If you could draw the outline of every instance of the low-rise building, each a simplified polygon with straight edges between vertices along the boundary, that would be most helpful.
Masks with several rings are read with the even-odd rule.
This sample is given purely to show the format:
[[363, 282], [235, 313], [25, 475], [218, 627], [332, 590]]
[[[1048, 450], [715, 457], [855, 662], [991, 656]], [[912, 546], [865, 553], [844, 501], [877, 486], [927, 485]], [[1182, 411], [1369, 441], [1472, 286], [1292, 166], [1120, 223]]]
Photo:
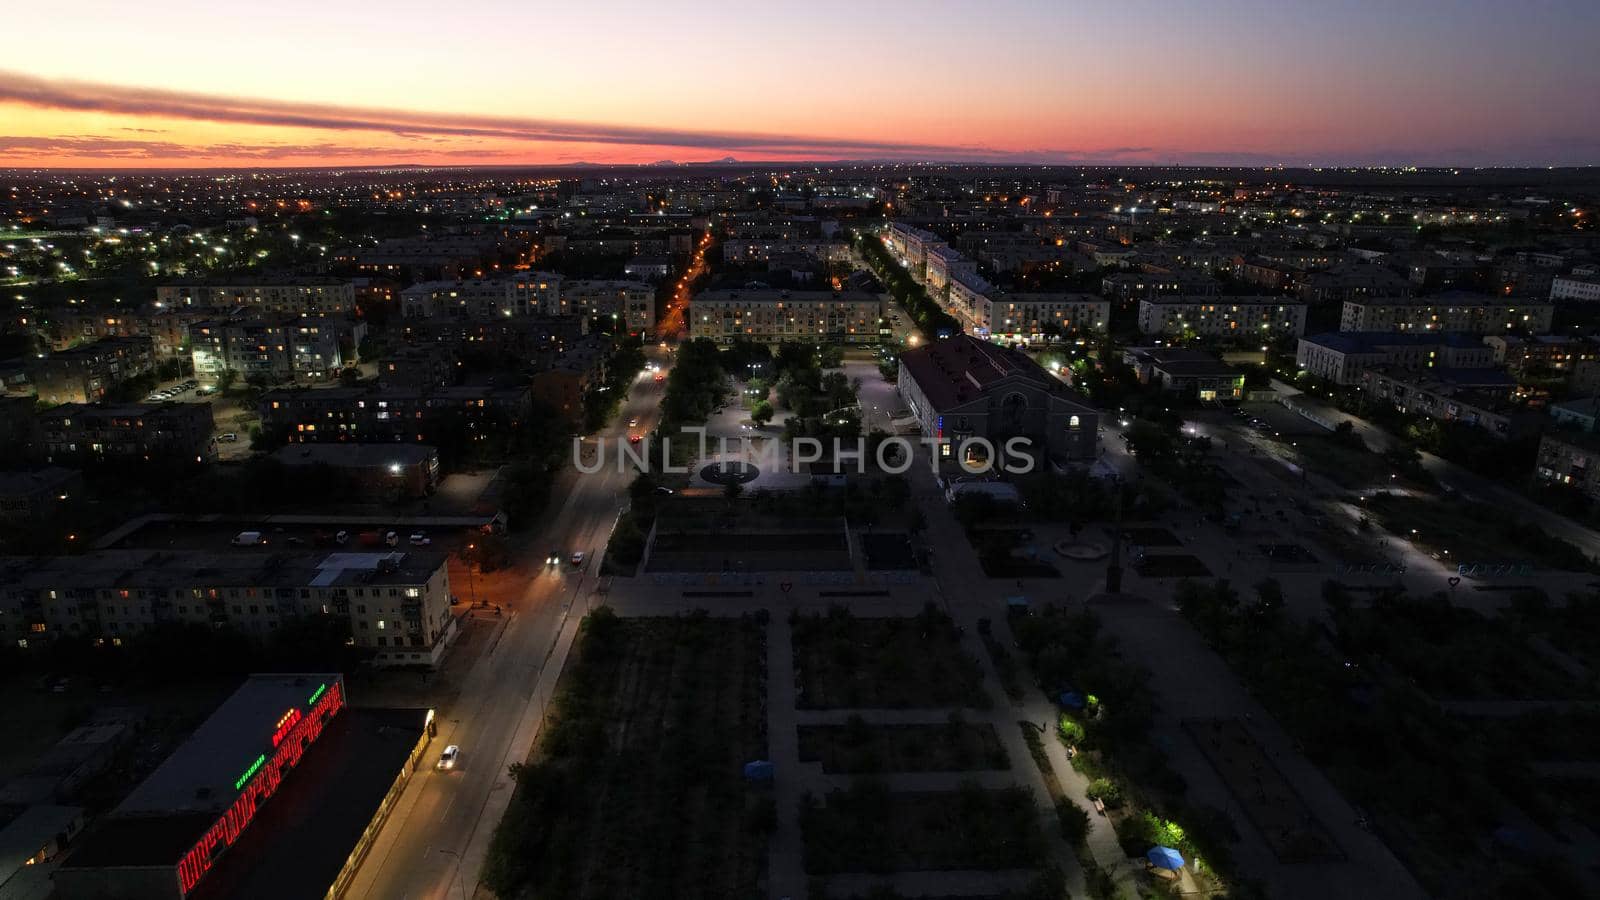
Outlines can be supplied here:
[[442, 317], [464, 319], [481, 319], [532, 314], [525, 306], [526, 297], [519, 297], [512, 278], [495, 279], [443, 280], [422, 282], [403, 289], [399, 295], [402, 318], [410, 319]]
[[968, 323], [974, 334], [1009, 340], [1028, 341], [1060, 337], [1105, 334], [1109, 327], [1111, 301], [1090, 294], [1066, 292], [1019, 292], [978, 296], [976, 313]]
[[1571, 374], [1581, 363], [1600, 359], [1600, 343], [1587, 336], [1557, 335], [1491, 335], [1483, 338], [1485, 344], [1493, 350], [1495, 363], [1505, 368], [1514, 376], [1519, 378], [1542, 373]]
[[205, 282], [183, 283], [157, 286], [157, 308], [176, 309], [192, 307], [226, 311], [245, 310], [254, 315], [347, 315], [356, 308], [354, 282], [334, 278], [311, 276], [234, 281], [211, 283]]
[[88, 833], [54, 873], [60, 900], [195, 900], [342, 896], [383, 821], [417, 768], [433, 730], [431, 709], [351, 708], [341, 674], [252, 675], [159, 766]]
[[1591, 395], [1551, 405], [1547, 408], [1547, 412], [1555, 424], [1588, 432], [1600, 432], [1600, 396]]
[[310, 317], [280, 317], [265, 319], [228, 319], [197, 322], [190, 329], [190, 344], [195, 376], [202, 384], [216, 385], [230, 372], [239, 380], [273, 384], [291, 381], [320, 381], [335, 377], [344, 364], [342, 345], [356, 346], [365, 332], [365, 323]]
[[10, 639], [25, 638], [30, 645], [66, 635], [122, 643], [166, 624], [190, 623], [214, 627], [228, 626], [250, 638], [266, 639], [294, 619], [332, 617], [348, 622], [354, 645], [371, 649], [379, 665], [436, 665], [454, 628], [446, 553], [433, 551], [339, 552], [289, 552], [255, 548], [222, 552], [193, 551], [105, 550], [67, 557], [0, 557], [0, 621]]
[[559, 314], [592, 317], [610, 316], [631, 331], [648, 331], [654, 328], [656, 317], [656, 288], [645, 281], [620, 279], [567, 280], [561, 287]]
[[1558, 430], [1545, 432], [1541, 438], [1534, 471], [1535, 477], [1542, 481], [1566, 486], [1576, 490], [1593, 499], [1600, 499], [1600, 435], [1578, 430]]
[[611, 343], [597, 337], [590, 337], [571, 345], [546, 367], [535, 373], [531, 386], [533, 398], [576, 426], [584, 420], [586, 395], [604, 382], [611, 351]]
[[329, 443], [302, 443], [282, 447], [272, 456], [278, 463], [291, 468], [324, 466], [336, 473], [342, 481], [364, 497], [380, 500], [414, 499], [432, 495], [439, 481], [440, 464], [437, 449], [421, 444]]
[[764, 342], [799, 341], [830, 341], [848, 343], [875, 342], [879, 340], [883, 301], [878, 295], [857, 291], [791, 291], [764, 289], [746, 290], [706, 290], [694, 296], [688, 306], [689, 334], [722, 342], [739, 339]]
[[1368, 264], [1348, 264], [1321, 271], [1308, 272], [1298, 278], [1296, 289], [1300, 299], [1310, 304], [1331, 304], [1371, 297], [1408, 297], [1414, 293], [1415, 287], [1408, 279], [1383, 266]]
[[1194, 297], [1213, 296], [1220, 292], [1220, 282], [1203, 272], [1159, 272], [1145, 271], [1115, 273], [1102, 278], [1102, 294], [1112, 299], [1130, 301], [1163, 295], [1178, 295]]
[[1149, 297], [1139, 302], [1138, 325], [1141, 334], [1175, 337], [1191, 336], [1230, 337], [1248, 341], [1266, 340], [1300, 336], [1305, 330], [1306, 308], [1300, 301], [1268, 296], [1190, 296], [1173, 295]]
[[1416, 370], [1436, 367], [1453, 369], [1488, 368], [1497, 364], [1494, 348], [1484, 343], [1475, 335], [1434, 332], [1330, 332], [1299, 339], [1296, 362], [1299, 369], [1315, 377], [1346, 385], [1360, 383], [1362, 372], [1371, 367], [1385, 365]]
[[882, 240], [891, 252], [907, 270], [914, 280], [921, 283], [927, 278], [927, 255], [930, 250], [947, 246], [945, 240], [934, 233], [900, 222], [892, 222], [881, 234]]
[[1370, 332], [1397, 331], [1437, 331], [1488, 334], [1515, 332], [1542, 334], [1551, 331], [1554, 308], [1551, 302], [1493, 298], [1479, 294], [1448, 292], [1440, 295], [1409, 298], [1396, 297], [1347, 300], [1343, 306], [1340, 330]]
[[1576, 302], [1581, 303], [1600, 302], [1600, 277], [1594, 276], [1566, 275], [1554, 277], [1550, 285], [1549, 300], [1554, 301]]
[[897, 390], [926, 437], [942, 441], [939, 450], [941, 461], [972, 460], [970, 454], [983, 452], [977, 445], [963, 449], [963, 442], [982, 437], [998, 450], [1011, 438], [1025, 438], [1033, 454], [1062, 460], [1091, 461], [1098, 455], [1097, 411], [1023, 352], [963, 334], [925, 344], [901, 353]]
[[0, 520], [12, 522], [26, 522], [50, 518], [81, 493], [83, 486], [82, 474], [78, 470], [61, 467], [47, 467], [42, 469], [12, 472], [0, 472]]
[[1202, 401], [1238, 401], [1244, 398], [1245, 374], [1237, 368], [1224, 362], [1214, 354], [1194, 349], [1154, 347], [1134, 347], [1124, 351], [1123, 362], [1133, 368], [1140, 383], [1159, 384], [1165, 391], [1195, 398]]
[[46, 355], [31, 361], [28, 367], [30, 380], [40, 401], [49, 404], [94, 402], [103, 398], [118, 384], [154, 371], [156, 366], [153, 341], [148, 337], [116, 337], [104, 339]]
[[460, 440], [482, 440], [492, 432], [521, 427], [531, 410], [531, 396], [528, 388], [464, 385], [426, 390], [372, 386], [279, 389], [265, 393], [258, 403], [263, 433], [290, 443], [340, 442], [374, 442], [442, 444]]
[[1458, 422], [1474, 426], [1497, 438], [1507, 438], [1531, 428], [1538, 416], [1509, 401], [1517, 382], [1498, 369], [1435, 369], [1423, 371], [1376, 365], [1363, 371], [1361, 378], [1362, 389], [1368, 396], [1388, 401], [1400, 411], [1442, 421]]
[[39, 431], [46, 459], [51, 462], [68, 462], [86, 460], [162, 460], [205, 462], [215, 457], [213, 412], [210, 403], [169, 403], [158, 404], [95, 405], [74, 403], [57, 406], [39, 415]]

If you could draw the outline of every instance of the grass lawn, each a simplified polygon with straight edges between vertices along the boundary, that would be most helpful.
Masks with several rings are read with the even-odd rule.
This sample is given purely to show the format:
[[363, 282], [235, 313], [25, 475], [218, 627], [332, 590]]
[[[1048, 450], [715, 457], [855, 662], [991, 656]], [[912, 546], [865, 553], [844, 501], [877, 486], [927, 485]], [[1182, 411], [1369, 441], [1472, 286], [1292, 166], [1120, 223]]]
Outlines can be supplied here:
[[800, 709], [869, 708], [988, 707], [989, 699], [983, 690], [980, 665], [959, 646], [959, 634], [949, 617], [930, 607], [914, 618], [855, 618], [840, 606], [825, 615], [794, 615], [791, 619]]
[[1461, 500], [1439, 500], [1378, 492], [1368, 498], [1364, 506], [1384, 528], [1402, 539], [1409, 539], [1450, 565], [1485, 566], [1526, 564], [1534, 567], [1570, 571], [1599, 571], [1594, 562], [1573, 545], [1550, 536], [1540, 529], [1484, 505]]
[[1009, 760], [992, 726], [985, 723], [971, 724], [953, 716], [946, 724], [886, 725], [868, 724], [855, 717], [845, 725], [799, 726], [800, 759], [806, 762], [821, 762], [825, 773], [938, 772], [1009, 768]]
[[518, 768], [516, 794], [494, 837], [483, 878], [500, 897], [614, 898], [748, 898], [759, 894], [767, 859], [766, 842], [776, 817], [770, 793], [742, 780], [742, 763], [766, 757], [764, 707], [765, 628], [757, 618], [710, 618], [702, 614], [671, 618], [619, 618], [604, 609], [590, 615], [559, 684], [551, 719], [527, 764]]
[[989, 792], [969, 784], [952, 793], [892, 792], [882, 785], [871, 781], [829, 794], [823, 802], [809, 796], [802, 802], [801, 819], [807, 869], [812, 876], [846, 873], [948, 870], [997, 870], [1037, 868], [1045, 862], [1046, 850], [1032, 795], [1022, 787]]

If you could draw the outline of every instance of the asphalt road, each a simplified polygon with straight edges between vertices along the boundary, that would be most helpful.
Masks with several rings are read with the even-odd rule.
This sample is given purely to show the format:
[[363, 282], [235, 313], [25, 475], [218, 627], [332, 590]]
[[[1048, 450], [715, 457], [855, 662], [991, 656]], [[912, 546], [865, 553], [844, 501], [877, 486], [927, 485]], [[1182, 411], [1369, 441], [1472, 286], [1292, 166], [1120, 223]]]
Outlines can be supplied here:
[[[458, 701], [439, 711], [439, 732], [429, 751], [434, 755], [410, 782], [346, 896], [360, 900], [405, 900], [409, 898], [471, 897], [476, 886], [475, 856], [467, 848], [476, 841], [480, 846], [497, 824], [484, 810], [504, 766], [522, 760], [531, 748], [512, 746], [513, 736], [531, 705], [544, 703], [544, 696], [535, 697], [534, 685], [568, 615], [581, 616], [596, 586], [601, 553], [633, 474], [617, 471], [614, 462], [598, 473], [576, 476], [564, 497], [557, 495], [534, 537], [519, 541], [516, 569], [528, 579], [523, 594], [510, 602], [503, 626], [486, 641], [463, 684]], [[655, 427], [664, 386], [645, 373], [635, 384], [617, 419], [596, 436], [623, 442], [630, 431], [645, 431]], [[439, 751], [452, 743], [462, 747], [458, 767], [447, 773], [430, 768]], [[545, 566], [544, 559], [552, 548], [562, 551], [564, 561], [557, 567]], [[579, 549], [588, 554], [582, 568], [573, 567], [566, 558]], [[663, 354], [651, 348], [652, 361], [667, 363]], [[641, 424], [634, 430], [626, 425], [633, 417]]]

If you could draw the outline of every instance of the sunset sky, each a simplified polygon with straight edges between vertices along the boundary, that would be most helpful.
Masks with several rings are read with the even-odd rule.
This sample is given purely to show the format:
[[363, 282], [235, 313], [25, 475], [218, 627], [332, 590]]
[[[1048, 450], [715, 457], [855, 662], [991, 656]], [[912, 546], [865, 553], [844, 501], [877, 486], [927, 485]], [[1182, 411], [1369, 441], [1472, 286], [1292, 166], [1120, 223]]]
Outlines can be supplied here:
[[1600, 164], [1600, 3], [1595, 0], [1270, 0], [991, 0], [987, 2], [864, 0], [799, 3], [488, 0], [353, 2], [285, 0], [256, 4], [156, 0], [68, 2], [6, 9], [6, 52], [0, 59], [0, 166], [108, 167], [623, 162], [788, 159], [905, 159], [1037, 162], [1533, 165]]

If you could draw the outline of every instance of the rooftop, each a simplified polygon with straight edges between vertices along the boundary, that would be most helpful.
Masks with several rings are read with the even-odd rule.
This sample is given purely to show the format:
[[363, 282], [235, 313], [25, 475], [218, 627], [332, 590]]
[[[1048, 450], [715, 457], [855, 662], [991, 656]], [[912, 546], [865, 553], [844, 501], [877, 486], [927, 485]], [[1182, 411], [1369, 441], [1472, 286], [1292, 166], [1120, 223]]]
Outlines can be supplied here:
[[1302, 341], [1345, 353], [1362, 352], [1376, 352], [1383, 347], [1416, 346], [1443, 346], [1456, 348], [1483, 347], [1482, 335], [1457, 332], [1365, 332], [1351, 331], [1346, 332], [1329, 332], [1303, 337]]
[[0, 557], [0, 580], [19, 588], [50, 589], [76, 588], [182, 590], [202, 588], [246, 587], [413, 586], [427, 582], [447, 561], [447, 553], [437, 551], [397, 550], [379, 553], [267, 552], [257, 549], [221, 551], [155, 551], [139, 549], [103, 550], [71, 557]]
[[397, 464], [407, 466], [423, 463], [437, 455], [437, 450], [433, 446], [418, 444], [400, 444], [306, 443], [285, 446], [274, 453], [273, 458], [285, 465], [326, 465], [344, 468], [374, 468]]
[[959, 333], [948, 339], [937, 340], [902, 353], [900, 357], [902, 365], [937, 410], [944, 410], [977, 399], [988, 388], [1007, 378], [1018, 378], [1032, 382], [1039, 388], [1052, 393], [1065, 393], [1060, 384], [1048, 376], [1036, 362], [1021, 351]]
[[291, 711], [306, 712], [331, 684], [342, 682], [340, 674], [253, 675], [114, 810], [116, 815], [204, 813], [209, 821], [235, 801], [257, 757], [274, 749], [273, 738], [281, 720]]

